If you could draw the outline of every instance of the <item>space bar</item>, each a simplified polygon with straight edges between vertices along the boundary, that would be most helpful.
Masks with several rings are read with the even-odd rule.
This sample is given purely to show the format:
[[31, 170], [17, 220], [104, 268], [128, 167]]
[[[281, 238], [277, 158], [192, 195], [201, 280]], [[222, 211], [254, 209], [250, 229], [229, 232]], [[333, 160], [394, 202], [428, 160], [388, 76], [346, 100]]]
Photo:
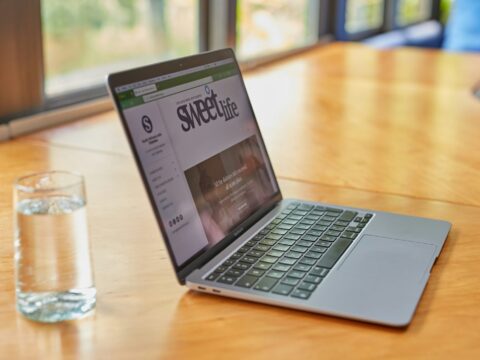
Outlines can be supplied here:
[[333, 266], [348, 247], [352, 242], [352, 240], [345, 238], [341, 238], [334, 242], [331, 246], [324, 254], [316, 265], [327, 268], [332, 268]]

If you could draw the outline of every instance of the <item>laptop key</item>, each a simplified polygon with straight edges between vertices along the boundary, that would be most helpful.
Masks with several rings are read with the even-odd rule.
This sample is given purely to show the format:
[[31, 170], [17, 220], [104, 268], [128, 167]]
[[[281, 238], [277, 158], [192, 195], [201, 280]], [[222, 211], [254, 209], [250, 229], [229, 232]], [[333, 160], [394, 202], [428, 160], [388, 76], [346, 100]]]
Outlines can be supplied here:
[[315, 284], [319, 284], [322, 280], [323, 278], [319, 276], [311, 275], [307, 275], [304, 280], [306, 282], [314, 283]]
[[297, 285], [300, 281], [300, 279], [287, 277], [281, 281], [281, 283], [293, 286]]
[[329, 247], [317, 264], [317, 265], [328, 268], [332, 268], [337, 261], [352, 242], [352, 240], [344, 238], [340, 238]]
[[294, 243], [295, 245], [295, 240], [292, 240], [286, 239], [285, 238], [281, 240], [277, 243], [280, 244], [284, 245], [288, 246], [288, 247], [293, 245]]
[[276, 294], [287, 296], [293, 290], [293, 286], [288, 285], [284, 284], [280, 284], [276, 286], [272, 292]]
[[277, 279], [283, 278], [284, 272], [277, 271], [273, 270], [270, 270], [266, 275], [267, 277], [271, 277]]
[[318, 237], [317, 236], [307, 235], [309, 234], [305, 235], [301, 238], [304, 240], [313, 242], [318, 240]]
[[306, 225], [308, 226], [308, 228], [315, 223], [315, 220], [305, 218], [299, 222], [301, 223], [299, 224]]
[[334, 236], [337, 237], [340, 235], [340, 231], [330, 230], [329, 230], [325, 233], [328, 235]]
[[219, 276], [221, 275], [218, 273], [212, 273], [205, 279], [208, 280], [212, 281], [214, 280]]
[[306, 253], [305, 256], [311, 258], [315, 259], [319, 259], [322, 255], [321, 253], [313, 251], [310, 251]]
[[271, 250], [266, 254], [269, 256], [274, 257], [278, 257], [276, 258], [283, 256], [284, 252], [284, 251]]
[[309, 265], [311, 266], [316, 264], [317, 260], [312, 258], [305, 257], [303, 258], [298, 262], [301, 264]]
[[239, 253], [246, 253], [249, 249], [250, 251], [250, 247], [248, 246], [244, 246], [236, 251]]
[[311, 292], [305, 290], [301, 290], [297, 289], [293, 291], [291, 295], [293, 297], [303, 299], [307, 299], [310, 297], [311, 293]]
[[235, 285], [241, 287], [247, 288], [251, 288], [254, 284], [254, 283], [258, 281], [259, 278], [255, 276], [249, 275], [248, 274], [244, 276], [239, 280], [237, 282]]
[[254, 268], [250, 270], [246, 273], [249, 275], [255, 276], [258, 277], [262, 276], [265, 272], [266, 271], [262, 270], [259, 269]]
[[322, 217], [322, 220], [329, 221], [331, 223], [336, 220], [336, 217], [334, 216], [332, 216], [327, 213], [327, 214]]
[[275, 240], [279, 240], [282, 236], [282, 235], [271, 233], [266, 236], [266, 239]]
[[298, 264], [292, 269], [296, 270], [306, 272], [310, 270], [311, 268], [311, 266], [309, 265], [302, 264]]
[[302, 279], [305, 275], [306, 273], [302, 271], [294, 270], [293, 270], [288, 273], [288, 277], [296, 278], [298, 279]]
[[284, 239], [296, 240], [300, 239], [301, 235], [297, 234], [294, 234], [290, 233], [286, 235], [285, 235]]
[[316, 284], [303, 281], [297, 288], [297, 289], [302, 290], [311, 291], [315, 290], [316, 286]]
[[267, 263], [272, 264], [276, 262], [277, 260], [277, 258], [272, 256], [263, 256], [265, 257], [261, 258], [261, 261]]
[[310, 248], [312, 249], [310, 250], [321, 253], [327, 252], [325, 251], [329, 248], [325, 247], [316, 245]]
[[256, 264], [255, 264], [254, 268], [261, 270], [268, 270], [272, 265], [270, 263], [260, 262]]
[[270, 249], [270, 246], [262, 245], [261, 244], [257, 245], [254, 249], [255, 250], [266, 252], [267, 251]]
[[264, 240], [259, 241], [259, 244], [267, 246], [274, 246], [272, 245], [276, 244], [276, 240], [266, 239], [262, 239]]
[[354, 232], [346, 231], [340, 236], [350, 239], [352, 239], [352, 240], [356, 238], [358, 234]]
[[288, 257], [295, 259], [299, 259], [302, 255], [302, 253], [297, 252], [293, 251], [289, 251], [286, 255]]
[[250, 264], [254, 264], [258, 259], [258, 258], [246, 255], [240, 259], [240, 261], [246, 263]]
[[217, 282], [227, 284], [233, 284], [237, 279], [238, 278], [226, 275], [222, 275], [217, 281]]
[[321, 236], [320, 239], [321, 240], [332, 242], [336, 240], [337, 237], [335, 236], [324, 234], [326, 235]]
[[278, 281], [279, 280], [269, 277], [265, 277], [257, 283], [254, 288], [254, 289], [267, 292], [271, 290], [273, 287]]
[[350, 221], [354, 219], [356, 217], [358, 213], [356, 212], [349, 211], [345, 211], [339, 218], [339, 220]]
[[291, 234], [301, 235], [305, 234], [306, 230], [295, 228], [291, 230], [290, 233]]
[[222, 266], [226, 266], [227, 267], [232, 265], [236, 262], [235, 261], [234, 259], [228, 259], [222, 263]]
[[216, 273], [222, 273], [227, 270], [227, 267], [225, 266], [221, 266], [217, 267], [214, 271]]
[[303, 253], [307, 251], [308, 249], [308, 247], [301, 246], [297, 245], [296, 245], [292, 247], [291, 250], [296, 252]]
[[245, 270], [249, 269], [251, 265], [247, 263], [238, 263], [234, 265], [233, 268], [239, 270]]
[[291, 267], [291, 266], [283, 264], [276, 264], [273, 268], [273, 270], [284, 272], [289, 271]]
[[325, 277], [328, 273], [330, 271], [326, 268], [321, 267], [317, 266], [308, 274], [316, 276]]
[[[322, 235], [323, 231], [319, 231], [319, 230], [312, 229], [307, 232], [307, 235], [310, 235], [318, 237]], [[327, 228], [325, 227], [326, 228], [322, 230], [324, 230]]]
[[274, 246], [273, 249], [274, 250], [278, 251], [282, 251], [283, 252], [288, 250], [289, 248], [289, 246], [278, 244]]
[[241, 270], [235, 269], [231, 269], [225, 273], [225, 275], [233, 277], [238, 277], [242, 275], [243, 275], [243, 271]]
[[294, 258], [285, 257], [283, 258], [279, 261], [280, 264], [291, 265], [295, 264], [296, 263], [296, 259]]
[[252, 250], [247, 254], [252, 257], [257, 257], [257, 258], [262, 256], [266, 253], [254, 249]]
[[301, 246], [310, 247], [312, 244], [312, 242], [304, 240], [300, 240], [295, 244]]

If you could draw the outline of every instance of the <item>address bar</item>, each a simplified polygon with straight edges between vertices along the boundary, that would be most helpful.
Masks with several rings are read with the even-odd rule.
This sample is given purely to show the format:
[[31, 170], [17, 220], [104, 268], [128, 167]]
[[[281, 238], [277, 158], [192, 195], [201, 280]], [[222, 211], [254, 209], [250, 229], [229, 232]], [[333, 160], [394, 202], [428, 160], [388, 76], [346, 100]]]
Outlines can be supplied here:
[[196, 87], [204, 85], [213, 82], [212, 76], [204, 78], [173, 87], [153, 93], [149, 94], [143, 96], [144, 103], [152, 101], [180, 92]]

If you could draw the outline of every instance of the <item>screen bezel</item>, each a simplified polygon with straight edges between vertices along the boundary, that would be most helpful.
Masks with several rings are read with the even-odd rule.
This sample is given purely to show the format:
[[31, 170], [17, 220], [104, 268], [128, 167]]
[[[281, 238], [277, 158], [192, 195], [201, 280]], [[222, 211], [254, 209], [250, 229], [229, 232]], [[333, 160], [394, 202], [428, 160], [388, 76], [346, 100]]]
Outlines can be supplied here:
[[[230, 244], [268, 212], [276, 204], [283, 199], [273, 167], [270, 160], [255, 114], [248, 95], [240, 69], [233, 50], [228, 48], [199, 54], [178, 59], [137, 68], [108, 75], [107, 80], [110, 95], [113, 100], [122, 123], [123, 128], [133, 154], [152, 208], [154, 213], [172, 264], [178, 280], [180, 284], [184, 284], [186, 276], [207, 262]], [[241, 83], [247, 97], [247, 102], [258, 130], [258, 135], [265, 152], [266, 157], [265, 161], [272, 171], [274, 184], [277, 190], [260, 208], [237, 226], [222, 240], [209, 249], [203, 250], [193, 256], [181, 265], [177, 265], [166, 231], [163, 225], [159, 211], [156, 207], [153, 193], [148, 185], [147, 178], [136, 149], [119, 101], [115, 88], [119, 86], [126, 85], [164, 75], [231, 58], [237, 68]]]

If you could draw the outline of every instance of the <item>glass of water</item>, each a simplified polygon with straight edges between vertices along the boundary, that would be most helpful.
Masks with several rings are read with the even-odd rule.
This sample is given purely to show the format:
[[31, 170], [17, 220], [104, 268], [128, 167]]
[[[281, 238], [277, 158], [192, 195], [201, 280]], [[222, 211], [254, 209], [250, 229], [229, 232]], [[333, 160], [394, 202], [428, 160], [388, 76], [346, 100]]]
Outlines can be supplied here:
[[17, 307], [18, 311], [30, 319], [43, 322], [54, 322], [78, 318], [86, 314], [94, 308], [96, 303], [96, 290], [94, 286], [86, 212], [86, 201], [84, 179], [80, 174], [60, 171], [52, 171], [20, 177], [14, 184], [15, 230], [14, 235]]

